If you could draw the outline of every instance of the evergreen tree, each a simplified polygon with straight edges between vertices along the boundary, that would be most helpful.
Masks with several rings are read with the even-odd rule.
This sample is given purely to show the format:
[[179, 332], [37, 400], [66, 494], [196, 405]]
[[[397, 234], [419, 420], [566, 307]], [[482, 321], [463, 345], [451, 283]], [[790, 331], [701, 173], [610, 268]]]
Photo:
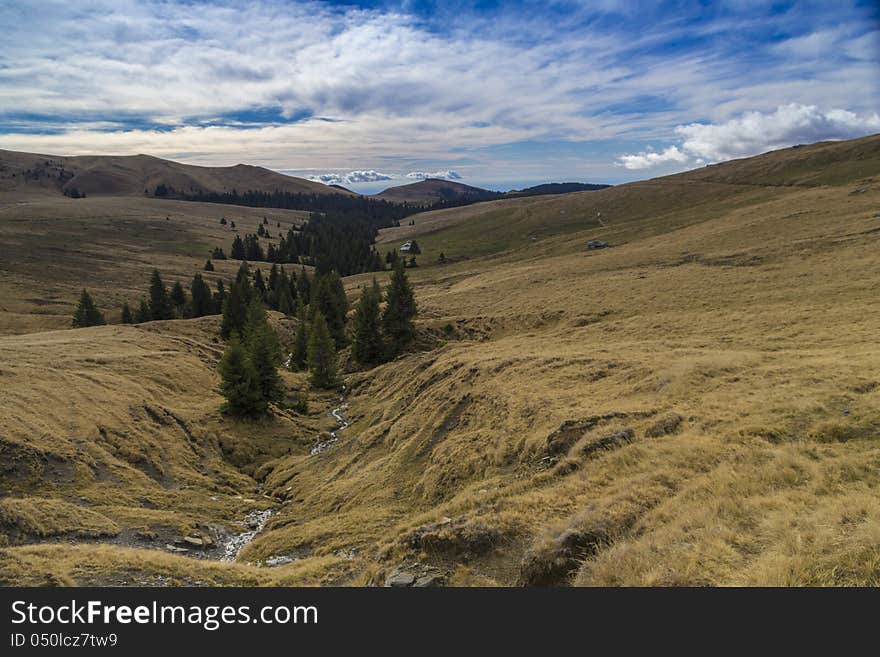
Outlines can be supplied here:
[[352, 354], [357, 361], [363, 365], [368, 365], [378, 363], [384, 355], [381, 331], [381, 315], [380, 310], [381, 292], [377, 282], [373, 278], [372, 286], [362, 286], [360, 298], [355, 310], [353, 322], [353, 337]]
[[288, 282], [285, 279], [279, 287], [277, 294], [277, 309], [286, 315], [292, 315], [295, 311], [296, 307], [296, 303], [292, 294], [291, 293], [291, 288]]
[[264, 299], [266, 294], [266, 286], [263, 278], [260, 269], [257, 269], [255, 273], [254, 287], [260, 299]]
[[152, 317], [151, 318], [150, 308], [145, 298], [141, 298], [138, 310], [135, 316], [135, 323], [142, 323], [151, 321]]
[[337, 348], [344, 346], [346, 342], [345, 326], [348, 308], [348, 302], [340, 276], [333, 271], [325, 275], [317, 276], [314, 283], [311, 307], [312, 313], [321, 312], [324, 317]]
[[236, 235], [233, 241], [231, 251], [231, 259], [244, 260], [245, 258], [245, 246], [243, 241], [239, 235]]
[[150, 289], [150, 315], [152, 320], [165, 320], [173, 318], [173, 311], [170, 298], [158, 271], [154, 268], [151, 280]]
[[223, 307], [226, 296], [225, 286], [223, 280], [217, 280], [217, 291], [214, 295], [213, 299], [214, 303], [214, 313], [223, 313]]
[[322, 388], [334, 388], [337, 384], [336, 355], [333, 339], [330, 334], [323, 313], [317, 311], [312, 322], [308, 343], [308, 366], [311, 376], [311, 381], [314, 386]]
[[245, 295], [244, 286], [242, 282], [237, 281], [232, 284], [223, 304], [223, 316], [221, 326], [221, 337], [224, 339], [229, 339], [233, 333], [241, 334], [247, 320], [248, 302]]
[[192, 308], [192, 313], [193, 317], [200, 317], [214, 313], [214, 303], [211, 291], [209, 287], [202, 278], [201, 274], [196, 273], [191, 284]]
[[227, 221], [225, 217], [221, 217], [220, 222], [221, 225], [226, 225], [227, 223]]
[[302, 266], [300, 275], [297, 280], [297, 297], [299, 298], [300, 302], [307, 305], [311, 303], [311, 283], [304, 266]]
[[414, 336], [415, 332], [413, 321], [417, 311], [414, 295], [405, 271], [403, 259], [398, 259], [395, 264], [386, 293], [387, 304], [382, 319], [384, 333], [386, 340], [387, 354], [389, 358], [394, 358], [410, 343]]
[[206, 262], [204, 266], [204, 271], [214, 271], [215, 269], [213, 264], [210, 258], [206, 261]]
[[98, 309], [87, 291], [83, 289], [76, 309], [72, 321], [72, 326], [78, 328], [101, 325], [107, 324], [102, 314]]
[[184, 290], [180, 282], [176, 281], [172, 289], [170, 297], [179, 317], [183, 317], [185, 313], [186, 295]]
[[121, 320], [123, 324], [130, 324], [134, 323], [134, 319], [130, 308], [128, 303], [124, 302], [121, 315]]
[[290, 364], [292, 369], [302, 370], [307, 366], [308, 352], [308, 337], [307, 324], [304, 304], [300, 300], [297, 316], [298, 321], [294, 338], [294, 345]]
[[226, 400], [224, 407], [224, 411], [232, 415], [238, 416], [255, 415], [267, 411], [267, 402], [263, 399], [256, 371], [243, 346], [235, 335], [230, 342], [224, 352], [220, 362], [219, 369], [221, 377], [221, 391]]
[[277, 290], [277, 286], [279, 274], [279, 269], [277, 265], [273, 263], [268, 276], [268, 289], [273, 291]]
[[285, 394], [283, 382], [277, 370], [281, 362], [280, 346], [274, 331], [265, 320], [248, 329], [248, 343], [247, 347], [254, 370], [262, 399], [267, 402], [277, 402], [283, 399]]

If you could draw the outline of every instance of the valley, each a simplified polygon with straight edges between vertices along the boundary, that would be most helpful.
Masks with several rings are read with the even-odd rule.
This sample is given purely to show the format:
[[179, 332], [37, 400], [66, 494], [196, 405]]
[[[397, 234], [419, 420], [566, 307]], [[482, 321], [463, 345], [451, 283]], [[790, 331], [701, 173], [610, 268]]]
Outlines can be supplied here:
[[[287, 393], [308, 399], [305, 412], [277, 405], [262, 419], [238, 420], [221, 413], [219, 315], [121, 325], [118, 310], [143, 295], [154, 267], [168, 283], [202, 273], [210, 285], [235, 278], [240, 262], [216, 259], [213, 273], [202, 268], [213, 247], [228, 247], [233, 232], [221, 216], [249, 233], [266, 217], [272, 237], [307, 220], [305, 212], [95, 192], [79, 199], [25, 184], [0, 193], [0, 583], [7, 585], [416, 585], [869, 585], [880, 585], [880, 276], [880, 136], [841, 142], [825, 142], [600, 190], [494, 200], [416, 214], [378, 234], [380, 254], [414, 238], [421, 248], [417, 267], [406, 269], [419, 308], [414, 345], [389, 362], [364, 369], [339, 352], [345, 392], [310, 387], [306, 373], [280, 370]], [[72, 330], [70, 319], [82, 288], [87, 286], [110, 324]], [[297, 319], [272, 310], [268, 317], [286, 353], [293, 348]], [[384, 286], [388, 271], [346, 276], [343, 281], [351, 305], [374, 275]], [[230, 553], [222, 546], [252, 530]], [[608, 248], [587, 249], [589, 240], [607, 241]]]

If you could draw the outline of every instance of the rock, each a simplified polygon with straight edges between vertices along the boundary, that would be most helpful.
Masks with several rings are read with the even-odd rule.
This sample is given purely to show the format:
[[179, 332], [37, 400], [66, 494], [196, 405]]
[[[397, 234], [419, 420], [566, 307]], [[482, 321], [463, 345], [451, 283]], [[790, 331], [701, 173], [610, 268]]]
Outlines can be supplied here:
[[176, 546], [170, 544], [166, 544], [165, 549], [171, 552], [176, 553], [188, 553], [189, 551], [188, 549]]
[[445, 582], [445, 577], [439, 573], [430, 573], [417, 578], [414, 584], [415, 587], [431, 587], [442, 586]]
[[188, 545], [193, 547], [200, 548], [205, 546], [205, 542], [202, 538], [195, 536], [185, 536], [182, 542]]
[[400, 571], [394, 571], [386, 578], [385, 585], [387, 587], [399, 588], [412, 586], [416, 580], [416, 577], [412, 573]]

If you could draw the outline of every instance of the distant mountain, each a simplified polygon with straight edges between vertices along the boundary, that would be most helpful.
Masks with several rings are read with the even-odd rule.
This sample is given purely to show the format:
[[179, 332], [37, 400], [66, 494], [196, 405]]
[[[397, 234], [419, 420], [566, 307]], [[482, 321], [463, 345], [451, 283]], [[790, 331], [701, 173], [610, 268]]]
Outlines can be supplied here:
[[593, 184], [574, 182], [567, 182], [563, 183], [550, 183], [542, 184], [520, 190], [511, 190], [506, 196], [529, 196], [559, 194], [586, 191], [594, 191], [610, 187], [612, 185], [600, 184]]
[[428, 205], [439, 201], [486, 200], [499, 198], [501, 194], [461, 183], [440, 179], [426, 179], [418, 182], [386, 189], [373, 197], [394, 202], [418, 203]]
[[353, 194], [347, 190], [335, 189], [320, 183], [278, 173], [261, 167], [241, 164], [228, 167], [209, 167], [188, 165], [147, 155], [119, 156], [57, 156], [0, 150], [0, 192], [15, 192], [25, 195], [42, 195], [133, 196], [154, 195], [157, 189], [162, 191], [173, 190], [181, 194], [254, 191], [324, 194]]

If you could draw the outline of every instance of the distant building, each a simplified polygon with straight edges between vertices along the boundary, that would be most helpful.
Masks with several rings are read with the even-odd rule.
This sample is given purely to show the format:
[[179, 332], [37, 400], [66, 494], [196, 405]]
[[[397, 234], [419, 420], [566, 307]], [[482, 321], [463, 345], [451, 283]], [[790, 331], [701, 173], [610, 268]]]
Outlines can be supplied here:
[[607, 248], [609, 245], [607, 242], [599, 240], [591, 240], [587, 242], [587, 248], [592, 250], [597, 249]]
[[415, 240], [409, 240], [400, 247], [399, 252], [407, 254], [418, 255], [422, 253], [418, 244]]

